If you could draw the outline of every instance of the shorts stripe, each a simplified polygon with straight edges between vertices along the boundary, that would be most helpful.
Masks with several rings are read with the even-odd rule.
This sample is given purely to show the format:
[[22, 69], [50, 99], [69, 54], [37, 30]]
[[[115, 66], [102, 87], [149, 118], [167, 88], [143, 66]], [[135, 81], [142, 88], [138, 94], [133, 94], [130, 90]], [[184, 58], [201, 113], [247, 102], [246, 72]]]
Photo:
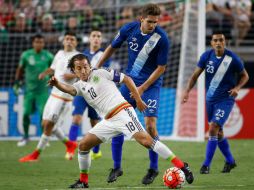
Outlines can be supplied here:
[[131, 105], [127, 102], [125, 102], [121, 104], [112, 109], [105, 117], [105, 119], [110, 119], [111, 118], [125, 108], [131, 107]]

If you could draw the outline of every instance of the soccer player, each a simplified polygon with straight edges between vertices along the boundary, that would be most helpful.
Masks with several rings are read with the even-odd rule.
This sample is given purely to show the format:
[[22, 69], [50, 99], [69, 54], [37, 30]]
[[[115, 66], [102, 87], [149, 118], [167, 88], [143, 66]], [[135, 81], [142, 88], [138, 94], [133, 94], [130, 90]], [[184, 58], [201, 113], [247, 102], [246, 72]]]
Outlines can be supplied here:
[[[161, 12], [159, 7], [154, 4], [149, 4], [143, 7], [140, 21], [131, 22], [122, 27], [112, 42], [107, 48], [98, 64], [99, 67], [118, 49], [125, 40], [128, 44], [128, 55], [129, 57], [127, 70], [126, 71], [127, 75], [131, 77], [138, 88], [138, 90], [143, 99], [148, 106], [144, 113], [146, 129], [155, 141], [159, 139], [156, 127], [159, 105], [159, 100], [160, 88], [162, 84], [162, 76], [164, 72], [168, 58], [169, 48], [169, 41], [167, 35], [163, 29], [157, 25]], [[122, 147], [124, 139], [124, 135], [120, 135], [112, 139], [112, 155], [114, 162], [114, 166], [108, 177], [108, 183], [113, 182], [117, 180], [117, 177], [121, 176], [123, 173], [121, 166], [122, 151]], [[142, 184], [149, 184], [153, 182], [158, 173], [158, 154], [151, 149], [149, 149], [150, 166], [147, 173], [142, 180]], [[135, 108], [137, 103], [130, 97], [129, 89], [124, 84], [121, 88], [121, 92], [125, 99]]]
[[[99, 122], [100, 118], [98, 114], [96, 112], [92, 107], [88, 105], [84, 98], [81, 96], [75, 96], [73, 102], [74, 109], [72, 113], [73, 117], [72, 124], [70, 128], [69, 135], [69, 139], [72, 141], [76, 141], [78, 136], [78, 132], [81, 126], [82, 122], [82, 117], [84, 112], [87, 107], [88, 111], [88, 117], [90, 118], [90, 122], [92, 127], [96, 125]], [[96, 67], [98, 62], [98, 61], [103, 53], [104, 49], [101, 48], [102, 42], [102, 32], [98, 29], [92, 29], [89, 36], [89, 49], [85, 49], [83, 53], [85, 55], [89, 58], [92, 67]], [[100, 158], [102, 156], [102, 152], [100, 150], [100, 146], [98, 145], [94, 147], [92, 153], [91, 151], [91, 156], [92, 160]], [[110, 61], [107, 61], [103, 66], [105, 67], [109, 67], [110, 65]], [[66, 158], [74, 156], [67, 153], [66, 154]]]
[[[73, 98], [68, 94], [61, 91], [56, 88], [53, 88], [45, 106], [43, 113], [43, 119], [42, 124], [44, 131], [36, 148], [32, 153], [26, 156], [19, 159], [20, 162], [24, 162], [37, 161], [42, 151], [45, 147], [49, 141], [49, 139], [52, 133], [60, 140], [65, 144], [67, 152], [73, 155], [78, 143], [69, 140], [64, 134], [60, 127], [54, 127], [60, 117], [64, 117], [67, 110], [71, 108], [71, 102]], [[42, 72], [39, 76], [40, 79], [44, 79], [48, 75], [54, 75], [60, 81], [67, 84], [71, 84], [75, 82], [76, 78], [76, 75], [72, 73], [67, 67], [69, 59], [73, 56], [79, 53], [76, 49], [77, 43], [77, 39], [74, 33], [67, 32], [64, 36], [63, 43], [64, 49], [58, 51], [55, 57], [51, 66], [46, 71]]]
[[202, 54], [196, 68], [189, 81], [182, 97], [182, 103], [185, 103], [188, 99], [190, 90], [192, 89], [201, 73], [205, 70], [206, 92], [206, 108], [209, 125], [209, 136], [206, 151], [206, 157], [200, 170], [200, 174], [209, 174], [211, 162], [217, 147], [217, 145], [225, 158], [225, 164], [222, 173], [229, 173], [236, 165], [235, 160], [230, 150], [229, 144], [223, 133], [223, 127], [233, 107], [235, 100], [235, 98], [240, 90], [248, 80], [248, 75], [240, 58], [233, 52], [225, 48], [225, 37], [222, 32], [216, 31], [212, 36], [211, 43], [212, 49], [208, 50]]
[[37, 108], [41, 120], [44, 107], [48, 97], [49, 93], [47, 85], [47, 78], [40, 80], [38, 77], [40, 73], [49, 68], [53, 60], [53, 55], [48, 50], [43, 49], [45, 44], [44, 42], [44, 38], [41, 34], [37, 34], [32, 37], [32, 49], [27, 50], [22, 53], [20, 60], [19, 65], [16, 71], [15, 82], [13, 88], [16, 95], [17, 95], [20, 87], [20, 81], [24, 72], [25, 84], [24, 99], [23, 110], [24, 108], [23, 115], [23, 125], [24, 135], [22, 140], [17, 143], [17, 146], [24, 146], [28, 143], [29, 139], [29, 135], [30, 115], [34, 113]]
[[91, 159], [89, 153], [90, 149], [95, 146], [110, 139], [115, 136], [124, 133], [127, 137], [132, 137], [139, 142], [139, 143], [147, 148], [152, 149], [165, 159], [170, 160], [174, 166], [178, 167], [184, 172], [188, 183], [192, 183], [194, 179], [192, 173], [189, 168], [187, 163], [182, 162], [170, 149], [158, 140], [152, 138], [144, 129], [139, 121], [133, 108], [123, 97], [117, 88], [114, 82], [124, 83], [132, 94], [132, 96], [136, 102], [137, 107], [140, 111], [144, 111], [147, 107], [145, 103], [143, 102], [135, 85], [131, 78], [126, 75], [113, 70], [97, 69], [92, 69], [88, 59], [84, 54], [79, 54], [72, 57], [68, 66], [76, 75], [80, 80], [72, 85], [73, 86], [59, 82], [55, 77], [52, 77], [48, 84], [56, 87], [60, 90], [73, 96], [79, 95], [84, 97], [88, 104], [94, 108], [104, 119], [95, 125], [80, 142], [79, 147], [78, 157], [80, 172], [80, 178], [77, 182], [70, 186], [70, 188], [88, 188], [88, 175], [91, 163]]

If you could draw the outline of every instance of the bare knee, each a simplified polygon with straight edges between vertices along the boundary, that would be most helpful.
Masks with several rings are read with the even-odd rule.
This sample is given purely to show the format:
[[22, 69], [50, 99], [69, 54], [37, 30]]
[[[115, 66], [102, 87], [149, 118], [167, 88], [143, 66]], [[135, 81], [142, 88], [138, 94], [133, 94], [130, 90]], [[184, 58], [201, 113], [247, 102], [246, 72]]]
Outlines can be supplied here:
[[157, 118], [153, 117], [146, 117], [145, 120], [146, 129], [149, 134], [153, 137], [159, 136], [158, 135], [156, 127], [156, 124]]
[[147, 148], [150, 148], [152, 146], [153, 140], [151, 136], [145, 132], [141, 132], [134, 134], [134, 137], [136, 140], [138, 142], [142, 145]]
[[209, 129], [209, 135], [212, 136], [218, 136], [219, 134], [220, 126], [217, 124], [212, 122], [211, 124], [210, 122]]
[[79, 150], [82, 151], [88, 151], [91, 149], [88, 149], [87, 144], [85, 140], [81, 140], [79, 143]]
[[73, 118], [72, 122], [75, 124], [80, 125], [82, 122], [82, 115], [74, 115]]

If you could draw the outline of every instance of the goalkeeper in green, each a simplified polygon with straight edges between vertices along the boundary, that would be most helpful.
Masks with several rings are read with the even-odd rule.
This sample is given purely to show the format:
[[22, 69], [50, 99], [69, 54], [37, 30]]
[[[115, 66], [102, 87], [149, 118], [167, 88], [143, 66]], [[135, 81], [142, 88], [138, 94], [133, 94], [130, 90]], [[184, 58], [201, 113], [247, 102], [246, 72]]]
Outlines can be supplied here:
[[23, 123], [24, 135], [21, 141], [17, 142], [17, 146], [25, 146], [29, 139], [29, 135], [30, 115], [37, 109], [39, 113], [41, 119], [45, 103], [46, 103], [48, 96], [47, 78], [40, 80], [39, 78], [39, 74], [46, 70], [51, 64], [54, 56], [48, 51], [43, 49], [45, 45], [44, 37], [40, 34], [36, 34], [36, 35], [32, 37], [32, 49], [29, 49], [23, 52], [20, 59], [19, 65], [16, 71], [14, 84], [13, 88], [16, 95], [18, 95], [19, 89], [21, 86], [21, 78], [24, 72], [25, 89], [24, 87], [23, 119]]

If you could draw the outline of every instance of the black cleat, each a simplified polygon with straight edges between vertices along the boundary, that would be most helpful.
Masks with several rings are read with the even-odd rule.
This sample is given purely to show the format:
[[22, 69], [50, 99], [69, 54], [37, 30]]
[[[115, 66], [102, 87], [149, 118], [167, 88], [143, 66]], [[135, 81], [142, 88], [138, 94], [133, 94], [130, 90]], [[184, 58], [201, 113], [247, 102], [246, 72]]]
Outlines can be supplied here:
[[225, 173], [230, 173], [231, 169], [235, 168], [237, 166], [235, 162], [232, 164], [230, 164], [226, 162], [222, 171], [220, 172]]
[[194, 178], [193, 174], [188, 165], [188, 163], [184, 162], [184, 167], [180, 169], [184, 172], [186, 180], [189, 184], [193, 183], [194, 179]]
[[204, 166], [204, 164], [200, 169], [200, 174], [209, 174], [209, 172], [210, 168], [208, 166]]
[[89, 188], [88, 184], [80, 181], [81, 180], [77, 180], [74, 184], [70, 185], [69, 188], [74, 189], [80, 189], [85, 188]]
[[147, 173], [142, 180], [142, 182], [145, 186], [146, 185], [153, 183], [154, 180], [159, 173], [157, 170], [152, 169], [148, 169], [148, 172]]
[[107, 180], [108, 183], [111, 183], [117, 180], [118, 177], [123, 175], [123, 172], [121, 168], [117, 168], [119, 169], [111, 169], [110, 173]]

